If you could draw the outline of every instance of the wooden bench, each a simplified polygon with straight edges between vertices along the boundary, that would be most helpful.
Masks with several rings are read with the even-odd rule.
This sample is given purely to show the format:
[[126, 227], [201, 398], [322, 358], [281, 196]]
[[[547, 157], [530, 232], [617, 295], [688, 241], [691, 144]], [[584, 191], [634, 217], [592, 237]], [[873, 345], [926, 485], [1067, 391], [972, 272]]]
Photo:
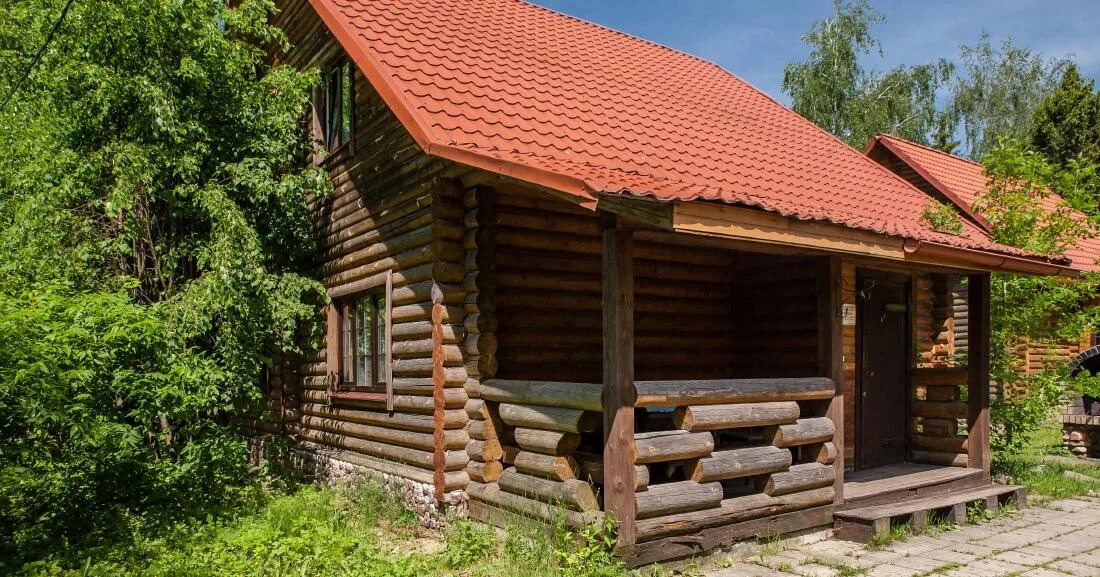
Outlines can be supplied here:
[[929, 512], [942, 511], [948, 523], [965, 524], [967, 520], [967, 504], [980, 501], [987, 510], [996, 512], [1003, 501], [1023, 506], [1026, 502], [1026, 489], [1020, 486], [1006, 485], [987, 485], [982, 487], [953, 492], [948, 494], [835, 512], [835, 536], [840, 539], [864, 542], [889, 533], [893, 524], [903, 520], [914, 534], [922, 532], [927, 524]]

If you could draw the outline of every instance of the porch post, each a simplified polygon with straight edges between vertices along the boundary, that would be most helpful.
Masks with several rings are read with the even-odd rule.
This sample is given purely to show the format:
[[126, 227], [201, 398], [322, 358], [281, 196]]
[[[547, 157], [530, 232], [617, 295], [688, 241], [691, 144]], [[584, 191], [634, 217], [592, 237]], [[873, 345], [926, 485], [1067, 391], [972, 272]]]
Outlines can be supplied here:
[[818, 369], [819, 375], [830, 378], [836, 387], [834, 395], [829, 403], [826, 415], [834, 424], [833, 442], [837, 452], [834, 464], [834, 503], [838, 505], [843, 502], [845, 440], [843, 347], [843, 336], [841, 318], [841, 297], [840, 293], [841, 273], [841, 258], [837, 256], [819, 258], [817, 269], [817, 309]]
[[969, 336], [968, 363], [968, 467], [981, 468], [988, 480], [990, 473], [990, 381], [989, 377], [990, 363], [990, 276], [988, 272], [969, 275], [968, 306]]
[[636, 395], [634, 379], [634, 365], [633, 238], [631, 230], [623, 228], [614, 214], [603, 213], [602, 236], [603, 348], [604, 483], [604, 511], [615, 516], [619, 524], [618, 547], [634, 545], [636, 538], [635, 472], [631, 449], [634, 443], [634, 408]]

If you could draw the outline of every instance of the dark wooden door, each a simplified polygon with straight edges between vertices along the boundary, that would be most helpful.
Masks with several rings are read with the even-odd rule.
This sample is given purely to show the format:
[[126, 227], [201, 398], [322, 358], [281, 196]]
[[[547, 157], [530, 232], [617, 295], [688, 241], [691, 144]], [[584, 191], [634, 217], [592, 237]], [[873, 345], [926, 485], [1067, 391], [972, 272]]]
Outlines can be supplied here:
[[856, 314], [860, 337], [859, 384], [858, 464], [861, 469], [905, 462], [907, 457], [907, 425], [909, 326], [909, 283], [907, 277], [879, 274], [861, 273], [858, 280], [860, 309]]

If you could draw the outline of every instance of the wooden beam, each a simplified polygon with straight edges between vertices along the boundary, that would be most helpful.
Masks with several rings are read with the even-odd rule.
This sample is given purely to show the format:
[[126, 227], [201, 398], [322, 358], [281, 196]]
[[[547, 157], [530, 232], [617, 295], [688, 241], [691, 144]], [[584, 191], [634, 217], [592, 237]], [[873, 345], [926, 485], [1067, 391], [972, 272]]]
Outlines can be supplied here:
[[607, 513], [614, 515], [619, 524], [618, 547], [627, 547], [635, 544], [636, 534], [635, 472], [633, 458], [635, 400], [633, 342], [634, 335], [633, 268], [633, 240], [632, 231], [620, 227], [616, 215], [604, 213], [603, 217], [602, 248], [603, 336], [604, 467], [605, 473], [604, 496], [604, 508]]
[[990, 365], [990, 277], [988, 273], [980, 273], [968, 276], [969, 287], [968, 296], [969, 323], [968, 380], [968, 466], [975, 468], [981, 468], [987, 480], [990, 475], [991, 466], [990, 455], [990, 381], [989, 377]]
[[901, 261], [906, 259], [902, 239], [853, 229], [832, 223], [816, 221], [801, 221], [765, 211], [709, 202], [692, 201], [688, 202], [676, 201], [674, 205], [672, 220], [673, 230], [694, 234], [783, 245]]
[[843, 346], [843, 335], [840, 288], [842, 263], [840, 257], [823, 257], [818, 261], [817, 272], [817, 290], [818, 374], [832, 380], [836, 387], [836, 391], [828, 406], [826, 416], [833, 422], [835, 431], [831, 442], [835, 448], [836, 457], [833, 463], [834, 471], [834, 504], [839, 505], [844, 502], [843, 490], [845, 465], [844, 461], [845, 435]]

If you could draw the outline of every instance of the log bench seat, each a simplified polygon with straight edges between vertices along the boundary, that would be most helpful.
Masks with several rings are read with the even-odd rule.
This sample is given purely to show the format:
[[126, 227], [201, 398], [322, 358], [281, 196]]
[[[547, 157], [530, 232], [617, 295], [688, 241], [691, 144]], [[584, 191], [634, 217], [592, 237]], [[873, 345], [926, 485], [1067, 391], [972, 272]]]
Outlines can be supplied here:
[[967, 504], [980, 501], [987, 510], [996, 511], [1002, 503], [1012, 503], [1022, 505], [1026, 503], [1026, 490], [1023, 486], [1005, 485], [987, 485], [981, 487], [957, 491], [942, 495], [838, 511], [834, 513], [835, 538], [853, 541], [866, 542], [889, 533], [893, 524], [905, 521], [913, 533], [921, 533], [929, 521], [929, 514], [934, 511], [943, 513], [948, 523], [965, 524], [967, 520]]

